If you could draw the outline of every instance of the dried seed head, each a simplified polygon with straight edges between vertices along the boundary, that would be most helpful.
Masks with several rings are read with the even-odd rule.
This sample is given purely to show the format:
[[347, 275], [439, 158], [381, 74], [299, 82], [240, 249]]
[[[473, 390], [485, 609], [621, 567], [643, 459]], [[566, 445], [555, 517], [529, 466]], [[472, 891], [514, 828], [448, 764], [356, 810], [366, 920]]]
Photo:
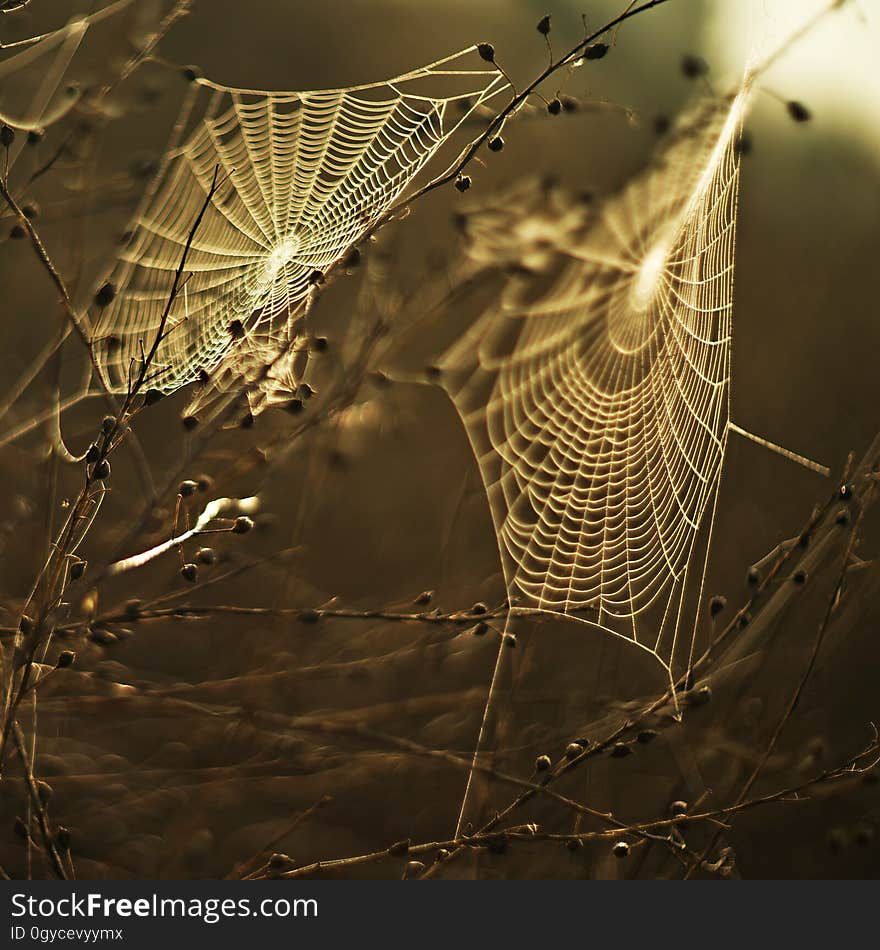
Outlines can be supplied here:
[[149, 388], [144, 395], [144, 404], [147, 406], [151, 406], [159, 402], [164, 397], [164, 393], [160, 390], [153, 388]]
[[493, 45], [489, 43], [484, 42], [477, 45], [477, 50], [481, 58], [485, 61], [491, 63], [495, 64], [495, 51]]
[[682, 800], [676, 800], [671, 803], [669, 807], [669, 812], [673, 817], [677, 817], [687, 813], [688, 807], [688, 803]]
[[711, 598], [709, 607], [711, 616], [715, 617], [725, 609], [727, 603], [726, 598], [720, 595], [716, 595]]
[[434, 592], [431, 590], [426, 590], [422, 592], [415, 598], [414, 603], [421, 605], [429, 604], [433, 600]]
[[654, 130], [654, 134], [658, 136], [665, 135], [669, 130], [670, 125], [672, 124], [669, 120], [669, 116], [665, 115], [654, 116], [654, 120], [652, 124]]
[[270, 868], [277, 869], [288, 867], [293, 863], [290, 858], [286, 853], [276, 852], [269, 857], [269, 864]]
[[198, 489], [198, 484], [195, 480], [187, 479], [179, 483], [178, 492], [182, 497], [191, 497]]
[[623, 742], [616, 742], [613, 746], [610, 752], [611, 757], [618, 758], [626, 757], [632, 754], [632, 750], [628, 744]]
[[114, 429], [116, 425], [116, 418], [111, 415], [107, 415], [102, 420], [101, 428], [104, 435], [109, 435]]
[[712, 697], [712, 693], [711, 689], [707, 684], [691, 692], [688, 697], [691, 705], [697, 706], [704, 705], [710, 702]]
[[302, 608], [299, 612], [298, 616], [300, 621], [306, 623], [316, 623], [321, 619], [321, 615], [319, 611], [313, 608]]
[[454, 185], [457, 190], [462, 193], [466, 192], [471, 187], [472, 181], [469, 175], [460, 175], [455, 180]]
[[198, 67], [192, 65], [188, 65], [181, 68], [181, 74], [186, 81], [191, 83], [201, 78], [201, 72]]
[[618, 841], [613, 846], [612, 851], [615, 857], [619, 859], [623, 859], [629, 856], [630, 850], [629, 844], [625, 841]]
[[538, 32], [544, 36], [548, 36], [551, 31], [551, 15], [544, 15], [538, 23], [536, 28]]
[[195, 563], [189, 562], [183, 565], [180, 569], [180, 573], [183, 578], [190, 583], [195, 583], [198, 579], [198, 567]]
[[85, 458], [86, 464], [93, 465], [100, 459], [100, 451], [97, 445], [93, 443], [88, 449]]
[[207, 547], [201, 547], [196, 552], [196, 558], [201, 564], [208, 565], [212, 565], [216, 563], [217, 557], [216, 553], [213, 548]]
[[562, 110], [562, 101], [557, 97], [555, 97], [549, 101], [547, 105], [547, 112], [552, 115], [559, 115]]
[[511, 633], [505, 633], [502, 639], [503, 645], [508, 648], [515, 648], [517, 644], [517, 640], [515, 635]]
[[95, 294], [95, 303], [98, 307], [103, 308], [109, 305], [115, 298], [117, 291], [115, 286], [111, 281], [106, 281]]
[[807, 579], [807, 575], [806, 571], [802, 569], [798, 569], [792, 576], [793, 582], [797, 585], [804, 585]]
[[405, 879], [415, 877], [425, 870], [425, 864], [419, 861], [408, 861], [405, 868], [403, 877]]
[[656, 730], [650, 729], [644, 729], [639, 732], [637, 736], [637, 741], [641, 744], [649, 744], [656, 738], [658, 734]]
[[748, 568], [747, 577], [747, 583], [751, 586], [757, 586], [761, 580], [761, 575], [759, 570], [756, 567], [752, 566]]
[[544, 754], [537, 757], [535, 763], [535, 770], [538, 772], [544, 772], [549, 770], [552, 765], [552, 761], [549, 755]]
[[565, 755], [567, 759], [572, 760], [576, 758], [584, 751], [584, 747], [579, 742], [572, 742], [567, 745], [565, 751]]
[[589, 46], [586, 50], [584, 55], [585, 59], [593, 61], [604, 58], [609, 50], [608, 44], [599, 42]]
[[481, 621], [474, 625], [471, 629], [471, 633], [475, 636], [482, 636], [486, 634], [489, 629], [489, 625], [485, 622]]
[[190, 431], [194, 430], [198, 426], [199, 422], [198, 418], [193, 415], [185, 415], [181, 421], [185, 430]]
[[483, 602], [476, 602], [471, 608], [470, 613], [479, 615], [487, 613], [488, 609], [487, 605]]
[[688, 54], [683, 57], [681, 61], [681, 70], [683, 75], [687, 78], [692, 80], [705, 76], [709, 71], [707, 62], [699, 56]]
[[27, 145], [36, 145], [43, 140], [45, 133], [45, 129], [30, 129], [27, 134]]
[[4, 147], [8, 148], [13, 144], [15, 137], [15, 130], [4, 123], [0, 128], [0, 142]]
[[498, 135], [489, 139], [487, 145], [490, 151], [498, 153], [503, 150], [505, 143], [502, 136]]
[[142, 614], [143, 604], [141, 600], [136, 598], [131, 598], [125, 605], [123, 613], [126, 620], [133, 622], [139, 620]]
[[87, 566], [87, 561], [83, 560], [77, 560], [71, 565], [70, 572], [70, 576], [73, 581], [79, 580], [83, 575]]
[[213, 486], [213, 479], [208, 474], [201, 474], [196, 479], [199, 492], [208, 492]]
[[251, 531], [254, 526], [254, 522], [250, 517], [244, 516], [238, 516], [235, 520], [232, 527], [232, 533], [237, 534], [245, 534]]
[[61, 669], [67, 668], [73, 665], [76, 659], [76, 655], [73, 651], [65, 650], [60, 653], [56, 661], [56, 668]]
[[102, 481], [107, 479], [110, 475], [111, 470], [109, 462], [105, 459], [103, 459], [94, 466], [93, 473], [93, 478]]
[[812, 117], [812, 113], [803, 103], [793, 100], [786, 103], [786, 108], [789, 115], [793, 121], [800, 123], [809, 121]]
[[409, 852], [410, 844], [410, 839], [405, 839], [393, 843], [388, 849], [388, 853], [392, 856], [399, 857], [404, 856]]
[[841, 526], [846, 526], [850, 523], [851, 517], [849, 511], [843, 507], [838, 512], [835, 518], [835, 523]]
[[56, 832], [55, 839], [57, 847], [62, 851], [65, 852], [70, 849], [71, 841], [71, 834], [68, 828], [64, 826], [59, 826]]
[[35, 783], [36, 790], [41, 803], [45, 805], [49, 802], [54, 792], [50, 784], [43, 780], [37, 780]]

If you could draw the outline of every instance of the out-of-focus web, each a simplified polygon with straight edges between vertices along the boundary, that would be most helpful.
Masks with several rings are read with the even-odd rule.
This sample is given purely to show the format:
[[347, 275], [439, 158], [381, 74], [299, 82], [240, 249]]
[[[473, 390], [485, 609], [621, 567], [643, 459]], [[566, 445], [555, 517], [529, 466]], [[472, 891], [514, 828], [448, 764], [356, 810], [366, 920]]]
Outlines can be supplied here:
[[[192, 408], [220, 393], [248, 387], [252, 408], [291, 397], [296, 388], [296, 342], [314, 281], [340, 260], [389, 210], [462, 121], [508, 86], [496, 69], [486, 67], [471, 48], [387, 82], [345, 89], [276, 93], [228, 88], [201, 78], [195, 79], [159, 173], [129, 229], [128, 240], [109, 279], [120, 291], [99, 316], [93, 330], [94, 350], [107, 385], [124, 391], [132, 371], [155, 335], [191, 228], [218, 168], [222, 180], [193, 241], [185, 266], [190, 276], [170, 315], [170, 331], [157, 350], [148, 385], [169, 392], [200, 378], [205, 383]], [[431, 94], [430, 83], [458, 82], [458, 92], [443, 99]]]
[[[728, 431], [735, 232], [739, 169], [738, 140], [749, 90], [700, 103], [678, 122], [656, 162], [589, 218], [585, 227], [560, 227], [561, 240], [548, 255], [546, 234], [537, 250], [553, 261], [536, 274], [514, 274], [499, 301], [440, 360], [441, 377], [464, 422], [487, 490], [511, 603], [574, 617], [629, 640], [655, 657], [673, 681], [673, 669], [690, 664], [696, 625], [683, 623], [689, 572], [699, 574], [699, 602]], [[490, 707], [505, 651], [500, 647], [457, 828], [463, 830], [475, 768], [487, 737]], [[537, 245], [523, 233], [525, 250], [534, 257]], [[502, 253], [510, 254], [507, 233], [499, 238]], [[709, 508], [709, 532], [700, 531]]]

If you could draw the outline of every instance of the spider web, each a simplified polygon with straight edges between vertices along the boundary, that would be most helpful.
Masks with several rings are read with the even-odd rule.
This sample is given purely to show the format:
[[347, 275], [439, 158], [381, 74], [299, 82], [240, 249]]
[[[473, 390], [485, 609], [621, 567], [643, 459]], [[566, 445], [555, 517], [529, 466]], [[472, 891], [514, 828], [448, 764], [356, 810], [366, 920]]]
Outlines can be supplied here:
[[[168, 337], [159, 344], [148, 385], [167, 392], [199, 379], [206, 385], [194, 401], [195, 408], [216, 393], [251, 386], [253, 405], [289, 398], [296, 386], [296, 342], [315, 280], [328, 271], [401, 199], [413, 179], [466, 117], [508, 86], [496, 69], [477, 67], [474, 47], [387, 82], [345, 89], [274, 93], [230, 88], [196, 78], [157, 177], [129, 229], [127, 242], [109, 279], [120, 291], [98, 317], [93, 334], [95, 354], [107, 385], [118, 391], [127, 387], [132, 368], [154, 339], [191, 229], [218, 168], [221, 179], [185, 262], [190, 277], [170, 313]], [[458, 83], [455, 93], [439, 99], [435, 90], [442, 84]]]
[[[739, 169], [738, 134], [746, 95], [701, 102], [678, 123], [658, 160], [595, 214], [585, 229], [562, 228], [550, 275], [514, 276], [500, 299], [440, 361], [446, 387], [463, 419], [486, 484], [510, 599], [595, 623], [652, 653], [671, 675], [682, 646], [689, 663], [694, 638], [682, 636], [685, 590], [707, 508], [714, 507], [728, 431], [731, 327], [736, 207]], [[539, 227], [541, 253], [547, 256], [547, 230]], [[493, 243], [483, 234], [483, 253]]]

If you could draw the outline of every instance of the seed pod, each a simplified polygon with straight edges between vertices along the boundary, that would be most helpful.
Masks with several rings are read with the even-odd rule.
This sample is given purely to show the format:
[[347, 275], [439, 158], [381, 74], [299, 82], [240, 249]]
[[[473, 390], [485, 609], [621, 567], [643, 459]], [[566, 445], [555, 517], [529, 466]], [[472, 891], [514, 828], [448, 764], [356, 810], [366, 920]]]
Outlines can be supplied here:
[[455, 181], [455, 187], [459, 192], [464, 193], [471, 187], [472, 181], [469, 175], [459, 175]]
[[670, 813], [673, 817], [677, 817], [686, 814], [688, 807], [687, 801], [679, 800], [671, 802], [669, 809]]
[[538, 23], [536, 28], [538, 32], [544, 36], [550, 35], [551, 27], [551, 15], [544, 15]]
[[629, 844], [625, 841], [617, 841], [611, 850], [616, 858], [621, 859], [628, 857], [630, 850]]
[[433, 600], [434, 592], [430, 590], [425, 590], [416, 597], [414, 603], [420, 605], [424, 605], [428, 604]]
[[486, 634], [489, 629], [489, 625], [482, 621], [474, 625], [471, 629], [471, 633], [475, 636], [482, 636]]
[[70, 572], [71, 580], [75, 581], [80, 579], [83, 575], [87, 566], [87, 562], [84, 560], [77, 560], [71, 565]]
[[101, 481], [106, 480], [110, 475], [111, 470], [109, 462], [105, 459], [103, 459], [94, 466], [93, 473], [94, 478]]
[[43, 780], [37, 780], [35, 783], [36, 790], [41, 803], [45, 806], [48, 803], [52, 796], [53, 792], [51, 785]]
[[77, 655], [72, 651], [66, 650], [60, 653], [56, 661], [56, 668], [61, 669], [68, 668], [74, 664]]
[[88, 449], [85, 458], [86, 464], [93, 465], [100, 459], [100, 451], [97, 445], [93, 443]]
[[149, 388], [144, 395], [144, 403], [147, 407], [153, 405], [160, 401], [164, 397], [164, 393], [160, 390], [153, 388]]
[[618, 758], [626, 757], [632, 754], [632, 750], [629, 745], [623, 742], [616, 742], [610, 752], [611, 757]]
[[796, 122], [801, 123], [809, 121], [812, 117], [812, 113], [803, 103], [793, 100], [786, 103], [786, 108], [790, 117]]
[[269, 857], [269, 864], [270, 868], [277, 869], [288, 867], [292, 862], [289, 856], [286, 853], [276, 852]]
[[201, 547], [196, 552], [196, 558], [201, 564], [208, 565], [212, 565], [216, 563], [217, 557], [216, 553], [212, 547]]
[[124, 615], [125, 619], [131, 622], [139, 620], [142, 614], [143, 602], [137, 598], [133, 598], [128, 600], [124, 608]]
[[63, 852], [70, 850], [71, 838], [71, 834], [68, 828], [64, 826], [59, 826], [56, 832], [55, 839], [57, 847]]
[[117, 291], [115, 286], [111, 281], [106, 281], [95, 294], [95, 303], [98, 307], [103, 308], [109, 305], [114, 300]]
[[487, 605], [483, 602], [476, 602], [471, 608], [470, 613], [478, 615], [487, 613], [488, 609]]
[[116, 425], [116, 418], [111, 415], [107, 415], [102, 420], [101, 428], [104, 435], [109, 435], [114, 429]]
[[241, 535], [249, 532], [254, 528], [254, 523], [252, 519], [246, 516], [240, 516], [235, 519], [232, 528], [232, 533]]
[[190, 562], [183, 564], [180, 570], [181, 576], [190, 583], [195, 583], [198, 579], [198, 567], [195, 563]]
[[299, 612], [298, 616], [300, 621], [306, 623], [316, 623], [321, 619], [321, 615], [319, 611], [313, 608], [302, 608]]
[[584, 747], [579, 742], [573, 742], [568, 744], [565, 750], [565, 755], [567, 759], [572, 760], [576, 758], [584, 751]]
[[389, 855], [397, 857], [404, 856], [409, 852], [410, 844], [410, 839], [403, 839], [405, 840], [398, 841], [392, 844], [388, 849]]
[[477, 49], [479, 56], [485, 61], [494, 64], [495, 62], [495, 51], [492, 44], [484, 42], [478, 44]]
[[0, 143], [8, 149], [13, 144], [15, 137], [15, 130], [4, 123], [0, 128]]
[[557, 97], [555, 97], [549, 101], [547, 105], [547, 109], [548, 113], [555, 116], [559, 114], [562, 110], [562, 105], [561, 100]]
[[487, 145], [490, 151], [497, 153], [503, 150], [505, 143], [503, 138], [500, 136], [495, 136], [489, 139]]
[[198, 489], [198, 483], [191, 479], [186, 479], [179, 484], [178, 493], [183, 497], [191, 497]]
[[550, 756], [543, 754], [537, 757], [535, 763], [535, 770], [538, 772], [543, 772], [547, 771], [551, 768], [552, 764]]
[[639, 732], [637, 736], [637, 741], [643, 745], [651, 743], [658, 735], [657, 731], [652, 729], [644, 729]]
[[604, 58], [609, 49], [608, 45], [601, 42], [599, 42], [588, 46], [584, 54], [585, 60], [595, 61]]
[[727, 603], [726, 598], [720, 595], [712, 596], [710, 603], [710, 616], [715, 617], [723, 611]]
[[515, 648], [517, 644], [517, 640], [515, 635], [511, 633], [505, 633], [503, 636], [502, 641], [505, 647], [510, 648]]
[[683, 56], [681, 63], [681, 71], [686, 78], [693, 80], [705, 76], [708, 72], [708, 64], [700, 57], [690, 54]]

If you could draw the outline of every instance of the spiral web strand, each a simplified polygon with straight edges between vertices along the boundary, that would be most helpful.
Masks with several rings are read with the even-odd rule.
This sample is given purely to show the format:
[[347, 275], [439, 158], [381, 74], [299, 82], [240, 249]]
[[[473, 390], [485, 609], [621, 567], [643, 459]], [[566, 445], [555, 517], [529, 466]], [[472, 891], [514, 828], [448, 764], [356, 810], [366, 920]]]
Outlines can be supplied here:
[[514, 277], [505, 289], [500, 305], [485, 315], [444, 357], [442, 366], [448, 389], [465, 422], [488, 491], [509, 593], [514, 601], [585, 619], [629, 640], [654, 655], [671, 675], [677, 659], [689, 661], [692, 637], [681, 637], [686, 583], [706, 513], [715, 501], [728, 430], [731, 327], [736, 208], [739, 168], [736, 143], [746, 93], [701, 103], [678, 124], [658, 161], [601, 209], [583, 233], [556, 249], [561, 262], [549, 285], [535, 291], [536, 277]]
[[[196, 78], [159, 173], [129, 231], [127, 243], [109, 280], [121, 291], [98, 318], [93, 335], [96, 355], [107, 384], [115, 390], [125, 389], [134, 366], [155, 337], [190, 230], [218, 168], [222, 181], [206, 212], [185, 265], [189, 278], [169, 317], [170, 332], [158, 349], [148, 385], [169, 392], [200, 378], [209, 394], [249, 385], [261, 389], [257, 403], [288, 398], [295, 387], [298, 323], [307, 307], [314, 280], [331, 268], [403, 197], [408, 185], [466, 117], [508, 86], [496, 70], [467, 65], [477, 58], [472, 48], [385, 83], [328, 91], [273, 93], [228, 88]], [[424, 85], [457, 84], [455, 93], [444, 98], [418, 91]]]

